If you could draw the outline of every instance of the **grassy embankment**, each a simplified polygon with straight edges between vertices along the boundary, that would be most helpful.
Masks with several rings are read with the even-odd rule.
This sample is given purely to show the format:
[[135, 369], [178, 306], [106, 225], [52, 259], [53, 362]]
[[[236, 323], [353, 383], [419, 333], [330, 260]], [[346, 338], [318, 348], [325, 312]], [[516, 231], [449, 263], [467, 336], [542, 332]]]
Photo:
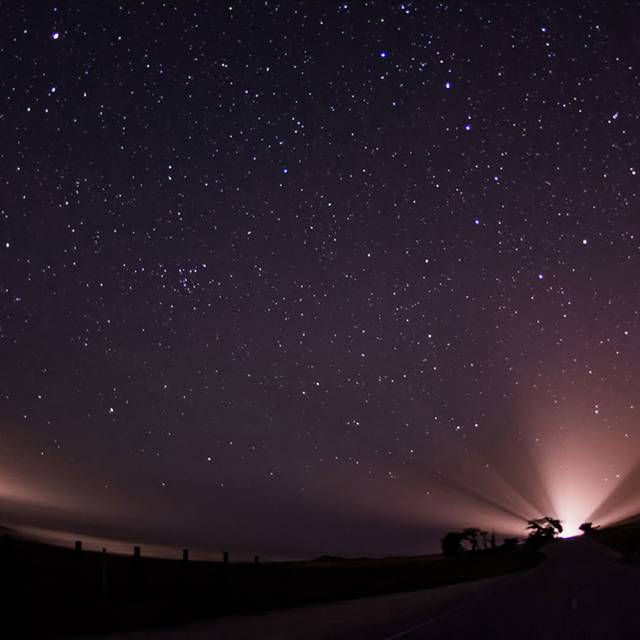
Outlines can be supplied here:
[[482, 551], [451, 559], [438, 556], [401, 557], [376, 560], [327, 558], [304, 562], [268, 562], [260, 564], [220, 563], [137, 558], [60, 548], [6, 537], [0, 540], [0, 597], [5, 605], [5, 623], [19, 622], [26, 637], [51, 637], [149, 627], [160, 627], [236, 613], [252, 612], [434, 587], [504, 574], [533, 567], [540, 561], [541, 555], [529, 547], [507, 551]]

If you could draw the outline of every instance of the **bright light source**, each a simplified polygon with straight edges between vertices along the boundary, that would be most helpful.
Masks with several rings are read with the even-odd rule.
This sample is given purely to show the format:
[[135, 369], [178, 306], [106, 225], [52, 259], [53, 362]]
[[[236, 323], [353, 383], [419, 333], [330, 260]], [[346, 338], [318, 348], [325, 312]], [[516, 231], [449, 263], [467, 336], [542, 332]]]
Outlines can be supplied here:
[[577, 536], [582, 535], [582, 531], [579, 528], [579, 524], [563, 523], [563, 531], [560, 535], [561, 538], [569, 538]]

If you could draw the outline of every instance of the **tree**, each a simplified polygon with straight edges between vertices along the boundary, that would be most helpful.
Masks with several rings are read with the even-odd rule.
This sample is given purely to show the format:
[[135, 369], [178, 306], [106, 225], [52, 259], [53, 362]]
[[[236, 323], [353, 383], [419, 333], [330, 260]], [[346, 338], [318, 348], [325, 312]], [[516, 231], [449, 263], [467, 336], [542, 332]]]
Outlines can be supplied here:
[[488, 531], [481, 530], [478, 535], [482, 538], [483, 548], [484, 550], [488, 549], [488, 541], [487, 536], [490, 535]]
[[582, 524], [581, 524], [579, 528], [584, 534], [585, 535], [589, 535], [591, 534], [599, 528], [599, 526], [594, 526], [592, 522], [586, 522]]
[[441, 540], [441, 546], [443, 555], [451, 557], [453, 556], [457, 556], [464, 552], [464, 548], [462, 544], [463, 539], [465, 539], [463, 532], [448, 532]]
[[515, 548], [518, 544], [520, 538], [514, 537], [503, 538], [503, 544], [502, 542], [501, 549], [507, 550]]
[[560, 520], [546, 516], [541, 518], [529, 520], [526, 528], [530, 531], [527, 542], [534, 545], [542, 545], [554, 539], [559, 534], [563, 532], [563, 528]]
[[557, 534], [559, 534], [563, 532], [563, 527], [560, 520], [553, 518], [547, 517], [543, 519], [556, 530]]
[[477, 551], [479, 548], [478, 537], [481, 533], [481, 529], [474, 527], [470, 527], [462, 530], [463, 539], [469, 542], [471, 546], [471, 551]]

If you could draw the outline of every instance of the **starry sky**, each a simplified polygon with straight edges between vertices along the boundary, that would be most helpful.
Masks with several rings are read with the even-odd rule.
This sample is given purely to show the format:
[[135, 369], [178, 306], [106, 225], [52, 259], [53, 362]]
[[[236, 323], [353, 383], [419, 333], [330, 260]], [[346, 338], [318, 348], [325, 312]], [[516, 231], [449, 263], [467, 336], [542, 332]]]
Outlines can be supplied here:
[[374, 554], [433, 552], [446, 528], [476, 525], [518, 535], [526, 518], [553, 514], [575, 525], [595, 512], [601, 520], [640, 510], [619, 497], [636, 482], [640, 378], [639, 39], [640, 4], [632, 2], [185, 2], [0, 2], [5, 20], [0, 45], [0, 506], [7, 520], [133, 540], [290, 557], [327, 553]]

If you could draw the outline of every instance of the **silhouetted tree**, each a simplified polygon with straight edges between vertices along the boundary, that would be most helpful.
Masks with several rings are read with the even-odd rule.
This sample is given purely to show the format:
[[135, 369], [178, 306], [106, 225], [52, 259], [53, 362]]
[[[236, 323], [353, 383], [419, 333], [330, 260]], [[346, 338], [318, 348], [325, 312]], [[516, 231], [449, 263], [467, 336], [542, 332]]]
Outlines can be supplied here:
[[515, 537], [508, 537], [503, 539], [503, 544], [502, 542], [501, 548], [506, 550], [515, 548], [518, 544], [519, 542], [519, 538]]
[[554, 539], [559, 534], [563, 532], [563, 528], [560, 520], [546, 516], [541, 518], [528, 521], [527, 528], [530, 532], [527, 540], [528, 544], [541, 545]]
[[443, 555], [451, 557], [459, 555], [464, 552], [464, 548], [461, 542], [466, 538], [462, 532], [448, 532], [441, 540], [441, 546]]
[[594, 526], [592, 522], [586, 522], [582, 524], [581, 524], [579, 528], [585, 535], [587, 535], [591, 534], [599, 528], [599, 526]]
[[559, 534], [563, 532], [563, 527], [561, 521], [558, 519], [553, 518], [549, 517], [544, 518], [544, 520], [556, 530], [557, 534]]
[[469, 542], [471, 546], [471, 551], [477, 551], [479, 548], [478, 537], [481, 532], [479, 528], [474, 527], [470, 527], [462, 530], [463, 539]]
[[493, 531], [492, 530], [490, 543], [491, 549], [495, 549], [496, 547], [496, 542], [495, 531]]
[[481, 531], [480, 530], [478, 535], [482, 538], [483, 546], [484, 551], [488, 548], [488, 544], [487, 537], [489, 533], [490, 532], [485, 531]]

